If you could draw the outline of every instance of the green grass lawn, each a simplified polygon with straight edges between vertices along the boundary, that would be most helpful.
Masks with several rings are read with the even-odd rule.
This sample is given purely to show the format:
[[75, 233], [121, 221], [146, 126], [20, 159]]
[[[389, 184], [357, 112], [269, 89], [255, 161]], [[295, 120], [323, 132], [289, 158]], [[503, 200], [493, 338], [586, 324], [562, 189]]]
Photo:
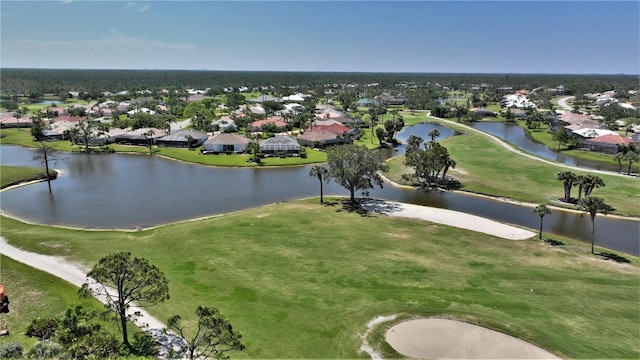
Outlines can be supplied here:
[[[19, 342], [25, 349], [31, 348], [37, 340], [26, 336], [25, 332], [32, 319], [39, 317], [57, 316], [63, 314], [67, 307], [78, 305], [98, 311], [104, 311], [104, 306], [95, 299], [83, 299], [78, 296], [78, 289], [71, 284], [58, 278], [15, 261], [2, 255], [1, 267], [3, 284], [10, 301], [10, 313], [0, 314], [0, 328], [6, 320], [10, 336], [0, 337], [0, 342], [5, 343], [15, 341]], [[113, 333], [119, 334], [117, 328], [111, 323], [105, 323]]]
[[[561, 206], [563, 204], [556, 200], [563, 196], [563, 184], [556, 179], [556, 174], [564, 169], [560, 167], [544, 163], [518, 155], [506, 150], [488, 137], [473, 131], [464, 130], [466, 135], [452, 137], [439, 141], [448, 149], [452, 157], [457, 163], [456, 169], [449, 170], [449, 174], [461, 180], [464, 190], [493, 196], [502, 197], [535, 203], [548, 203]], [[640, 216], [640, 178], [598, 174], [605, 181], [605, 187], [595, 189], [592, 195], [603, 197], [607, 203], [616, 208], [616, 213], [631, 216]], [[392, 180], [402, 183], [401, 174], [413, 172], [404, 167], [404, 157], [394, 159], [388, 162], [390, 168], [388, 175]], [[589, 172], [573, 171], [577, 174], [586, 174]], [[572, 195], [577, 196], [577, 188]], [[455, 128], [455, 125], [446, 124]]]
[[[640, 291], [638, 258], [630, 258], [627, 264], [606, 261], [589, 253], [589, 245], [555, 237], [564, 246], [552, 246], [538, 240], [510, 241], [468, 231], [416, 220], [363, 215], [348, 211], [335, 199], [323, 207], [316, 198], [262, 207], [204, 220], [174, 224], [138, 232], [88, 231], [29, 225], [2, 217], [2, 234], [11, 243], [30, 251], [61, 256], [89, 267], [110, 252], [127, 251], [148, 259], [166, 273], [170, 286], [171, 300], [148, 310], [163, 320], [176, 313], [191, 322], [196, 305], [217, 306], [243, 335], [247, 350], [240, 357], [265, 358], [347, 358], [364, 357], [358, 350], [367, 322], [378, 316], [396, 314], [403, 317], [426, 316], [451, 317], [492, 328], [537, 344], [564, 358], [636, 358], [640, 356], [639, 332], [640, 308], [638, 304]], [[380, 336], [369, 340], [380, 344]]]
[[44, 168], [36, 168], [26, 167], [10, 166], [0, 165], [0, 188], [4, 188], [9, 186], [27, 181], [43, 178], [45, 174]]

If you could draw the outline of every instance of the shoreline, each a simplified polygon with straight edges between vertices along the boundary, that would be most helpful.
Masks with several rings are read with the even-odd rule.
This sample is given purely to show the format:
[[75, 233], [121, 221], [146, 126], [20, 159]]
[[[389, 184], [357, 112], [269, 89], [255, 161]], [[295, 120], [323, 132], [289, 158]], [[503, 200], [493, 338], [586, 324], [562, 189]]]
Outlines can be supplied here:
[[[467, 196], [472, 196], [509, 204], [531, 208], [534, 208], [540, 204], [537, 203], [533, 203], [505, 197], [483, 194], [469, 191], [457, 190], [445, 190], [437, 187], [437, 191], [461, 194]], [[390, 185], [399, 188], [416, 190], [420, 188], [419, 186], [403, 185], [392, 180], [383, 174], [380, 174], [384, 181]], [[616, 219], [634, 221], [640, 222], [640, 217], [630, 216], [615, 214], [606, 214], [605, 216]], [[559, 206], [550, 204], [547, 204], [548, 207], [557, 211], [564, 211], [577, 214], [581, 214], [582, 212], [578, 210]]]

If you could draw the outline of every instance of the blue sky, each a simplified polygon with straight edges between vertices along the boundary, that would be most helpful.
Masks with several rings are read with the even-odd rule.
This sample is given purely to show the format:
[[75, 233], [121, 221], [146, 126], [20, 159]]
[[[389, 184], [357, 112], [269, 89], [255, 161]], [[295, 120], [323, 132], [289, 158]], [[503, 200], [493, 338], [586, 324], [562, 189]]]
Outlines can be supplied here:
[[234, 1], [13, 1], [1, 0], [0, 5], [0, 66], [36, 68], [233, 70], [494, 73], [557, 73], [640, 74], [640, 1], [393, 1], [323, 1]]

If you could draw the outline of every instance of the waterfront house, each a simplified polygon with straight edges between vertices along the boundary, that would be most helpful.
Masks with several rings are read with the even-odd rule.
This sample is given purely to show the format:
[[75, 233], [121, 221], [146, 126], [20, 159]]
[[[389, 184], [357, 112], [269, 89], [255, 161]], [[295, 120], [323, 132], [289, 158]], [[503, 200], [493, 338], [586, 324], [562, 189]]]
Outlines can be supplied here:
[[202, 149], [203, 153], [240, 153], [245, 152], [250, 140], [242, 135], [224, 133], [220, 133], [210, 138], [204, 142]]

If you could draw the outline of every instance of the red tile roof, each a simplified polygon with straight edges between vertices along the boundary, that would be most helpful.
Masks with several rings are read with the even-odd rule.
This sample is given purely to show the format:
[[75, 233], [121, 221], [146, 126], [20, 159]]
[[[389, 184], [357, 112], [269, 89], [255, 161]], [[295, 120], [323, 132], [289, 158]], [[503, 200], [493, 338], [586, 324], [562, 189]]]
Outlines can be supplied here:
[[621, 144], [625, 144], [623, 145], [627, 146], [634, 141], [629, 137], [623, 137], [619, 135], [615, 135], [609, 134], [610, 135], [605, 135], [593, 138], [588, 140], [588, 141], [594, 143], [592, 142], [611, 144], [616, 145]]
[[335, 124], [327, 125], [317, 125], [312, 127], [311, 130], [316, 130], [320, 131], [323, 130], [338, 135], [342, 135], [349, 131], [351, 129], [348, 127], [338, 123], [333, 123]]
[[283, 128], [287, 126], [287, 124], [283, 121], [273, 119], [269, 118], [271, 119], [267, 119], [255, 121], [250, 124], [250, 127], [256, 128], [260, 128], [263, 125], [269, 123], [274, 123], [277, 129], [278, 128]]

